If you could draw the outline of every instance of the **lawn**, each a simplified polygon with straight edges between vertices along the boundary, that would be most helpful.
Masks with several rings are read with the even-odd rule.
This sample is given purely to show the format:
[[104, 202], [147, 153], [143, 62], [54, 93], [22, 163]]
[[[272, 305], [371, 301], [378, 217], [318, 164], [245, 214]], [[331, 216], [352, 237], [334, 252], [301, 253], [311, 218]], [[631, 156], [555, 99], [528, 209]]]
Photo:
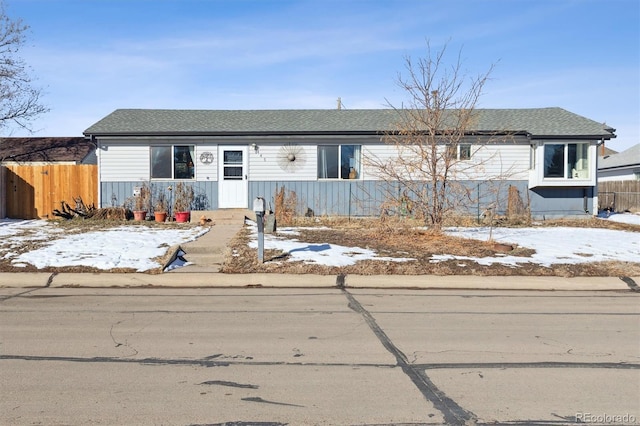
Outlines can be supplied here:
[[256, 226], [246, 226], [230, 243], [223, 268], [225, 273], [242, 273], [269, 272], [273, 273], [356, 274], [366, 275], [383, 274], [415, 275], [422, 274], [447, 275], [521, 275], [573, 277], [578, 276], [640, 276], [640, 224], [594, 219], [567, 221], [546, 221], [522, 226], [490, 228], [486, 227], [450, 227], [439, 235], [412, 221], [386, 221], [363, 219], [350, 220], [312, 219], [300, 220], [292, 227], [280, 228], [276, 234], [265, 236], [265, 263], [258, 263], [256, 253]]

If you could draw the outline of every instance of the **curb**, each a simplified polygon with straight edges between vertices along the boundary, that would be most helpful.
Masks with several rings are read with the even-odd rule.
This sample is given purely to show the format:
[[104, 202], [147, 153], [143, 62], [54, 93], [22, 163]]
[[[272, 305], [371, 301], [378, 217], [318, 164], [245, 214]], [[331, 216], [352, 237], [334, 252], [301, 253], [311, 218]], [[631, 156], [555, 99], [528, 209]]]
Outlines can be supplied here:
[[168, 273], [155, 275], [140, 273], [119, 274], [105, 273], [39, 273], [0, 273], [0, 288], [124, 288], [144, 287], [155, 288], [341, 288], [368, 289], [423, 289], [510, 290], [571, 291], [630, 291], [640, 293], [640, 277], [578, 277], [572, 278], [556, 277], [512, 276], [450, 276], [416, 275], [408, 276], [352, 275], [274, 274], [262, 273], [252, 274], [188, 273], [178, 275]]

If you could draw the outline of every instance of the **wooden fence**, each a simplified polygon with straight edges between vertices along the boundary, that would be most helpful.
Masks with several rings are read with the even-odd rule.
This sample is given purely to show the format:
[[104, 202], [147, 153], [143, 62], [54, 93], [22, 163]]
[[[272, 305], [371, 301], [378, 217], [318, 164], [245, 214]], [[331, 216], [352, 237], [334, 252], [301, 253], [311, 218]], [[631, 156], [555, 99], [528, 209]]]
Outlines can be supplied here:
[[70, 206], [74, 207], [74, 198], [81, 197], [86, 205], [97, 204], [98, 198], [98, 174], [96, 165], [8, 165], [5, 170], [4, 183], [4, 200], [6, 217], [20, 219], [53, 218], [52, 210], [60, 208], [62, 201], [66, 201]]
[[6, 177], [6, 167], [0, 165], [0, 219], [6, 218], [6, 187], [5, 183]]
[[611, 181], [599, 182], [598, 187], [598, 202], [600, 210], [611, 209], [616, 212], [631, 211], [635, 212], [640, 211], [640, 181], [627, 180], [629, 181]]

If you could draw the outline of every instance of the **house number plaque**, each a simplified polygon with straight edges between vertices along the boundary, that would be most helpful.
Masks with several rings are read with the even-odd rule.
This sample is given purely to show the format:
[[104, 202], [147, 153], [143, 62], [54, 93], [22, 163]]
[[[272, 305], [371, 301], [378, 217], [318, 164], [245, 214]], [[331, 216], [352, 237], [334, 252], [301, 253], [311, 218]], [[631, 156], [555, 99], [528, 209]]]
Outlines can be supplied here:
[[209, 164], [212, 163], [214, 158], [213, 153], [209, 152], [204, 152], [200, 155], [200, 159], [201, 163], [205, 164]]

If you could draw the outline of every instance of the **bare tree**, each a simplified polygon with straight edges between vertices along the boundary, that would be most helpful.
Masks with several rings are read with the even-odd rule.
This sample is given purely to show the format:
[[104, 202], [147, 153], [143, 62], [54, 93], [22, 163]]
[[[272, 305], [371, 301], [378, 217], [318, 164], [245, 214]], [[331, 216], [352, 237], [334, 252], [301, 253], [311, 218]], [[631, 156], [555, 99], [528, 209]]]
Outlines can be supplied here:
[[487, 135], [478, 136], [477, 127], [476, 106], [494, 65], [486, 72], [470, 78], [463, 70], [460, 50], [452, 66], [445, 63], [446, 44], [440, 51], [433, 51], [427, 41], [427, 55], [415, 62], [408, 56], [405, 60], [405, 74], [398, 74], [397, 85], [408, 94], [408, 102], [399, 107], [387, 103], [397, 114], [396, 128], [383, 136], [384, 143], [395, 146], [395, 155], [384, 159], [374, 155], [365, 155], [365, 162], [386, 185], [387, 191], [385, 203], [393, 209], [422, 218], [436, 230], [440, 230], [446, 214], [471, 201], [475, 191], [461, 183], [462, 179], [477, 172], [482, 165], [468, 160], [471, 153], [471, 144], [482, 136], [486, 142]]
[[7, 127], [12, 123], [31, 132], [30, 122], [39, 115], [49, 110], [40, 103], [41, 90], [33, 86], [33, 81], [29, 74], [29, 69], [23, 60], [18, 55], [19, 50], [24, 45], [26, 38], [24, 33], [30, 28], [19, 19], [12, 19], [6, 14], [4, 3], [0, 0], [0, 129]]

